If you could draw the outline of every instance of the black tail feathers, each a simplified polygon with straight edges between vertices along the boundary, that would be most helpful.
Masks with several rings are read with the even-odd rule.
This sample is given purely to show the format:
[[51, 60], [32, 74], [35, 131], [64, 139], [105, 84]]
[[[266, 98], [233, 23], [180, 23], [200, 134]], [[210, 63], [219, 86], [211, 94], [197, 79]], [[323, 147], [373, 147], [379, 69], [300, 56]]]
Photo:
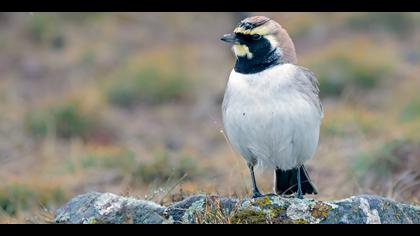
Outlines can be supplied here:
[[[275, 190], [277, 194], [282, 195], [288, 195], [293, 194], [298, 192], [297, 178], [298, 168], [293, 169], [284, 171], [279, 169], [275, 169]], [[312, 183], [306, 170], [303, 165], [300, 168], [301, 181], [301, 185], [303, 194], [317, 194], [318, 192], [316, 188]]]

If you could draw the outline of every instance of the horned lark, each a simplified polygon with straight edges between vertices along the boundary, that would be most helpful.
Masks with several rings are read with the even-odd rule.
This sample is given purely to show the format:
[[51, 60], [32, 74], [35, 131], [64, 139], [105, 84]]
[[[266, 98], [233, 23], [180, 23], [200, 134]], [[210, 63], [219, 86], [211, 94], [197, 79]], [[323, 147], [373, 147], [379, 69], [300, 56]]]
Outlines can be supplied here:
[[303, 166], [304, 162], [313, 157], [318, 144], [321, 120], [323, 116], [323, 109], [318, 95], [319, 91], [317, 79], [311, 71], [298, 65], [294, 45], [286, 30], [273, 20], [263, 16], [254, 16], [242, 20], [232, 34], [225, 35], [220, 39], [233, 45], [233, 50], [236, 57], [236, 63], [229, 77], [222, 104], [224, 128], [226, 136], [233, 147], [247, 162], [252, 179], [253, 197], [262, 196], [257, 186], [254, 173], [254, 166], [258, 164], [274, 169], [274, 191], [278, 194], [285, 195], [296, 194], [298, 198], [303, 198], [303, 194], [317, 194], [317, 190], [311, 182], [307, 172]]

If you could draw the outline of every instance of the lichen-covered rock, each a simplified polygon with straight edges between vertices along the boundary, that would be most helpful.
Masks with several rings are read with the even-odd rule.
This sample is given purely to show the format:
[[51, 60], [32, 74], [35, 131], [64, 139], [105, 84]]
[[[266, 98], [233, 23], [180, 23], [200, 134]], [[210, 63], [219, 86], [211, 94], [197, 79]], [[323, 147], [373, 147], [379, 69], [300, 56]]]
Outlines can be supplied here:
[[91, 192], [75, 197], [63, 207], [57, 210], [55, 221], [57, 223], [90, 224], [108, 224], [137, 223], [137, 224], [148, 223], [155, 224], [164, 222], [165, 220], [162, 215], [165, 208], [152, 202], [123, 197], [108, 193], [103, 193]]
[[99, 193], [93, 192], [76, 197], [56, 212], [56, 223], [150, 223], [154, 224], [169, 223], [240, 223], [259, 224], [268, 223], [283, 224], [287, 223], [300, 224], [333, 224], [338, 223], [371, 224], [385, 223], [389, 224], [408, 223], [420, 224], [420, 206], [399, 203], [382, 197], [367, 195], [357, 196], [337, 201], [319, 201], [308, 198], [303, 199], [289, 198], [274, 195], [253, 199], [246, 199], [242, 200], [217, 196], [203, 195], [195, 195], [167, 206], [161, 206], [152, 202], [123, 197], [108, 193]]

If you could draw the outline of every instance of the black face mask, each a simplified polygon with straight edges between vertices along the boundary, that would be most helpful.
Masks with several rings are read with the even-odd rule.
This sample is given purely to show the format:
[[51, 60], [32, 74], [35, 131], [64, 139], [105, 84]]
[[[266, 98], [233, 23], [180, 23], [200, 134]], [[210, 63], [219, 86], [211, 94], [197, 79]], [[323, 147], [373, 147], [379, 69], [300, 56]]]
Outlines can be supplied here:
[[279, 48], [272, 48], [270, 41], [264, 37], [258, 34], [250, 35], [239, 33], [232, 34], [226, 35], [222, 38], [223, 41], [234, 44], [246, 45], [248, 48], [250, 53], [252, 53], [252, 57], [248, 58], [247, 55], [239, 56], [238, 55], [234, 70], [239, 73], [248, 74], [257, 73], [262, 71], [271, 67], [282, 63], [281, 56], [281, 52]]
[[281, 54], [280, 49], [276, 48], [272, 48], [271, 44], [265, 37], [258, 35], [246, 35], [242, 41], [248, 48], [252, 54], [252, 58], [242, 57], [238, 57], [235, 66], [235, 71], [239, 73], [249, 74], [253, 73], [257, 73], [276, 65], [281, 64]]

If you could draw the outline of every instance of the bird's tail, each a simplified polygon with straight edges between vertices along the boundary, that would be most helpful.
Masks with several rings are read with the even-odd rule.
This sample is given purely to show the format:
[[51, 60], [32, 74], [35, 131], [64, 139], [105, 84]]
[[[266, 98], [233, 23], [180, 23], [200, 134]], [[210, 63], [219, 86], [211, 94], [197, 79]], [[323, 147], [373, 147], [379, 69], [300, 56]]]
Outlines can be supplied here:
[[[297, 178], [298, 168], [293, 169], [284, 171], [279, 169], [275, 169], [275, 192], [280, 195], [288, 195], [299, 192], [298, 191]], [[301, 181], [301, 185], [303, 194], [317, 194], [318, 192], [316, 188], [312, 183], [306, 170], [303, 164], [300, 168]]]

